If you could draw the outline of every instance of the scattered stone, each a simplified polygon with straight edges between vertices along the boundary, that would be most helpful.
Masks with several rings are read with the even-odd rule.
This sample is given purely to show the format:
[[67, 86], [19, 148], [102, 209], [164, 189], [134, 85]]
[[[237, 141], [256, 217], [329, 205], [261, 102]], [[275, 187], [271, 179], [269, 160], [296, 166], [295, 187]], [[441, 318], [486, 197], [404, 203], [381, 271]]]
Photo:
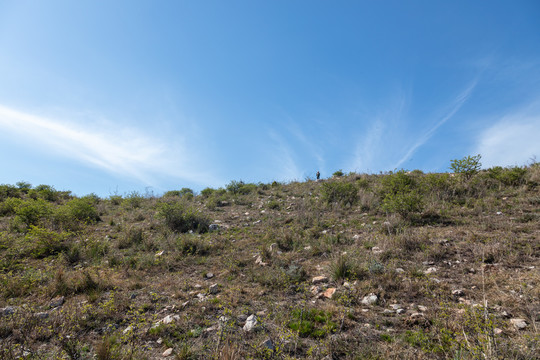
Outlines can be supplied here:
[[371, 249], [374, 254], [379, 254], [383, 252], [384, 251], [380, 249], [380, 248], [376, 246]]
[[263, 347], [271, 351], [274, 351], [275, 349], [275, 347], [271, 339], [269, 337], [268, 339], [261, 343], [261, 347]]
[[312, 284], [315, 284], [324, 283], [328, 282], [328, 277], [324, 276], [317, 276], [312, 279]]
[[55, 308], [63, 305], [65, 300], [66, 299], [62, 296], [59, 296], [54, 298], [50, 301], [49, 305], [51, 308]]
[[452, 295], [457, 297], [458, 296], [464, 296], [465, 294], [465, 292], [461, 289], [457, 289], [452, 291]]
[[312, 249], [312, 247], [311, 246], [310, 246], [303, 247], [305, 248], [303, 249], [308, 251]]
[[511, 324], [514, 325], [515, 328], [519, 330], [525, 329], [527, 326], [527, 324], [525, 320], [520, 318], [512, 318], [514, 319], [510, 319]]
[[209, 272], [205, 274], [205, 278], [208, 279], [210, 279], [214, 277], [214, 274], [211, 272]]
[[404, 309], [398, 309], [397, 308], [396, 313], [400, 315], [401, 314], [405, 313], [407, 311]]
[[312, 285], [310, 289], [310, 291], [314, 296], [318, 295], [321, 291], [321, 288], [319, 286], [313, 285]]
[[388, 309], [384, 309], [383, 311], [383, 315], [393, 314], [394, 312], [394, 310]]
[[155, 256], [156, 257], [160, 257], [164, 254], [164, 250], [161, 251], [156, 253]]
[[124, 335], [132, 331], [133, 329], [134, 328], [130, 325], [125, 329], [124, 328], [123, 333]]
[[214, 224], [210, 224], [209, 227], [209, 231], [218, 231], [220, 227], [219, 226], [218, 224], [212, 223]]
[[502, 215], [502, 212], [501, 211], [497, 211], [496, 214], [498, 215]]
[[158, 344], [162, 344], [163, 340], [164, 339], [160, 338], [156, 341], [157, 343]]
[[422, 313], [423, 312], [427, 311], [427, 307], [422, 305], [418, 305], [418, 311], [419, 309]]
[[212, 284], [209, 288], [209, 293], [212, 294], [217, 294], [219, 291], [219, 286], [216, 282], [216, 284]]
[[437, 272], [437, 268], [435, 267], [431, 267], [424, 271], [424, 274], [427, 274], [425, 275]]
[[175, 321], [181, 320], [179, 315], [167, 315], [167, 316], [163, 318], [160, 322], [164, 324], [169, 324]]
[[406, 271], [402, 268], [396, 268], [395, 271], [397, 273], [403, 273]]
[[345, 281], [343, 284], [343, 287], [349, 289], [351, 289], [352, 286], [351, 285], [349, 282]]
[[323, 296], [329, 299], [331, 299], [336, 291], [336, 288], [328, 288], [325, 292], [324, 290]]
[[378, 298], [376, 294], [370, 293], [370, 294], [364, 297], [361, 301], [362, 304], [367, 305], [371, 305], [375, 304], [378, 300]]
[[398, 304], [393, 304], [389, 306], [391, 307], [390, 308], [394, 309], [392, 310], [397, 310], [402, 308], [402, 306]]
[[237, 316], [237, 321], [240, 323], [245, 323], [248, 317], [246, 314], [241, 314]]
[[13, 307], [9, 306], [8, 307], [2, 308], [0, 308], [0, 316], [8, 316], [14, 314], [15, 310]]
[[170, 357], [168, 356], [172, 355], [173, 349], [171, 348], [169, 348], [163, 352], [162, 355], [164, 357]]
[[501, 314], [502, 317], [506, 318], [510, 318], [511, 316], [507, 311], [503, 311]]
[[476, 273], [476, 269], [472, 268], [469, 268], [468, 271], [469, 273], [474, 274]]
[[256, 327], [258, 323], [256, 316], [253, 314], [247, 318], [244, 327], [243, 325], [243, 330], [247, 332], [253, 331]]
[[503, 331], [502, 329], [498, 328], [494, 328], [494, 334], [496, 335], [500, 335]]

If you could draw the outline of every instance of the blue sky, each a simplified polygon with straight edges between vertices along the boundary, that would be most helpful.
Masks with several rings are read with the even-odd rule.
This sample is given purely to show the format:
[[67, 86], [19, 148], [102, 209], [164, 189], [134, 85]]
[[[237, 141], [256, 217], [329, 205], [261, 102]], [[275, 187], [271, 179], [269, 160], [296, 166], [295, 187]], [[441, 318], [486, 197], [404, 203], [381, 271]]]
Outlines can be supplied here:
[[485, 167], [529, 164], [531, 157], [540, 155], [540, 3], [536, 1], [319, 1], [315, 0], [237, 1], [85, 1], [0, 1], [0, 183], [30, 182], [34, 185], [46, 184], [81, 195], [93, 192], [101, 196], [148, 190], [158, 194], [170, 189], [220, 187], [233, 180], [260, 182], [303, 180], [319, 170], [325, 178], [337, 170], [373, 173], [403, 168], [447, 172], [450, 160], [480, 153]]

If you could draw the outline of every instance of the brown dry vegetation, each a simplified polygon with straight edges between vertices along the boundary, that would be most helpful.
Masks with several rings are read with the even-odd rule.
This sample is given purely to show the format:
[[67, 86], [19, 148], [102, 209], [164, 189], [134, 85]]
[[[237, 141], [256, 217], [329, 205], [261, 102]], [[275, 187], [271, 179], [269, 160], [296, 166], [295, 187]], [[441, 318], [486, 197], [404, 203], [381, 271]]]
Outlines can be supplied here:
[[[170, 347], [175, 359], [540, 359], [540, 165], [519, 168], [494, 168], [469, 176], [401, 171], [382, 175], [353, 174], [320, 181], [262, 184], [231, 183], [224, 189], [206, 189], [196, 196], [188, 189], [166, 193], [160, 198], [135, 193], [103, 199], [93, 196], [77, 198], [48, 186], [33, 187], [23, 183], [0, 186], [0, 359], [155, 359]], [[247, 316], [255, 314], [259, 325], [252, 331], [242, 330]], [[378, 296], [374, 305], [361, 303], [369, 293]], [[311, 279], [322, 274], [329, 279], [313, 287]], [[526, 326], [519, 330], [511, 320], [524, 319]], [[337, 289], [330, 299], [320, 295], [329, 288]], [[51, 304], [63, 296], [64, 304]], [[159, 322], [170, 315], [170, 323]]]

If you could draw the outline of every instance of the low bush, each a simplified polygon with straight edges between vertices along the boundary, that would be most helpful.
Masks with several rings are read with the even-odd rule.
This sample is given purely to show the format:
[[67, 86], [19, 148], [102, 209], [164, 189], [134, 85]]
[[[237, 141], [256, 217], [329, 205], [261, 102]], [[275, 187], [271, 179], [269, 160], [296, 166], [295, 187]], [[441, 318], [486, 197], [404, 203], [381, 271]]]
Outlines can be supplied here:
[[458, 159], [451, 160], [450, 169], [455, 173], [463, 175], [466, 179], [470, 179], [474, 175], [481, 169], [481, 155], [479, 154], [475, 156], [468, 156], [458, 160]]
[[157, 215], [163, 219], [167, 227], [173, 231], [183, 233], [191, 231], [202, 233], [208, 231], [208, 229], [210, 222], [205, 216], [195, 209], [187, 206], [182, 203], [178, 202], [169, 203], [165, 202], [158, 205], [158, 211]]
[[30, 226], [30, 229], [26, 236], [26, 240], [29, 246], [30, 255], [35, 258], [42, 258], [57, 254], [68, 249], [67, 244], [67, 240], [72, 234], [62, 232], [61, 234], [50, 230], [34, 226]]
[[358, 190], [354, 184], [334, 181], [336, 182], [327, 182], [322, 185], [321, 193], [323, 201], [329, 204], [334, 203], [338, 203], [344, 205], [348, 204], [352, 205], [356, 203], [358, 199]]
[[28, 227], [32, 225], [37, 225], [40, 221], [42, 219], [50, 215], [52, 211], [49, 203], [42, 199], [29, 199], [23, 201], [19, 204], [15, 210], [16, 216], [16, 220], [21, 222]]

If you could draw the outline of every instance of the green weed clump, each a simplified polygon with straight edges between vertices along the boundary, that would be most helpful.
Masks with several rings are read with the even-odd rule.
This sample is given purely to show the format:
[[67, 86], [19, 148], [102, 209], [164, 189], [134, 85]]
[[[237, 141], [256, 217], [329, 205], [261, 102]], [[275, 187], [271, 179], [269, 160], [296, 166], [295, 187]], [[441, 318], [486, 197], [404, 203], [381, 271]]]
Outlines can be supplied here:
[[67, 249], [67, 240], [72, 234], [62, 232], [61, 234], [50, 230], [31, 225], [29, 231], [26, 236], [26, 240], [29, 246], [29, 251], [32, 257], [37, 258], [42, 258], [57, 254]]
[[191, 231], [201, 233], [207, 232], [209, 227], [210, 222], [207, 217], [206, 217], [196, 209], [187, 206], [180, 202], [165, 202], [158, 205], [158, 211], [157, 215], [162, 218], [169, 229], [176, 232], [185, 233]]
[[33, 225], [37, 225], [41, 220], [51, 214], [52, 211], [51, 206], [49, 203], [42, 199], [28, 199], [23, 201], [16, 207], [15, 212], [16, 216], [15, 218], [16, 222], [20, 222], [28, 227]]
[[337, 324], [332, 321], [332, 313], [323, 310], [311, 309], [294, 309], [292, 312], [292, 320], [288, 323], [288, 327], [293, 331], [298, 332], [299, 336], [305, 338], [309, 337], [319, 339], [326, 337], [326, 336], [335, 332], [337, 328]]
[[69, 201], [65, 204], [58, 207], [54, 214], [54, 219], [56, 223], [62, 227], [69, 229], [74, 230], [85, 224], [95, 223], [101, 220], [99, 215], [95, 207], [92, 203], [92, 198], [77, 198]]
[[421, 212], [424, 206], [423, 198], [417, 187], [417, 181], [415, 177], [404, 170], [401, 170], [395, 173], [387, 175], [383, 178], [381, 183], [382, 187], [381, 191], [382, 203], [382, 209], [387, 212], [393, 213], [397, 213], [406, 218], [410, 216], [411, 214]]
[[327, 182], [322, 185], [321, 193], [323, 201], [328, 204], [337, 203], [343, 205], [351, 205], [355, 204], [358, 199], [358, 190], [355, 184], [335, 181], [333, 182]]

